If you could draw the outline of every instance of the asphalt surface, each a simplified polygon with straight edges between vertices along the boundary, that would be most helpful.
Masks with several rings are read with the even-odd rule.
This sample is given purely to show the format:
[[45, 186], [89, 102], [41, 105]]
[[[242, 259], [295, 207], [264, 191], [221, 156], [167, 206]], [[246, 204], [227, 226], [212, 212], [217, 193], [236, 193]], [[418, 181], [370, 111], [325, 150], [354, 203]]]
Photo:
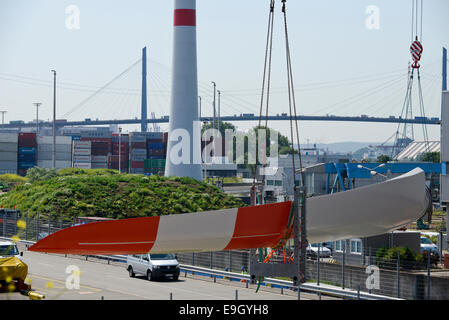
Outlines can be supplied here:
[[[238, 300], [297, 300], [297, 293], [287, 289], [283, 290], [283, 295], [279, 288], [268, 288], [262, 287], [256, 294], [256, 285], [251, 285], [246, 289], [246, 284], [222, 279], [214, 281], [210, 277], [186, 275], [182, 272], [178, 281], [166, 279], [153, 281], [149, 281], [144, 277], [130, 278], [124, 263], [107, 264], [104, 260], [90, 258], [87, 262], [83, 256], [68, 256], [30, 252], [24, 250], [23, 259], [28, 266], [28, 277], [27, 282], [31, 284], [33, 290], [45, 295], [45, 300], [139, 300], [143, 299], [158, 300], [180, 299], [185, 300], [234, 300], [238, 289]], [[29, 298], [16, 293], [4, 293], [0, 295], [0, 300], [26, 300]], [[300, 299], [309, 300], [318, 300], [317, 295], [302, 293]], [[74, 287], [70, 288], [76, 282], [70, 281], [66, 286], [66, 279], [79, 276], [79, 288]], [[74, 266], [79, 272], [66, 269], [70, 266]]]

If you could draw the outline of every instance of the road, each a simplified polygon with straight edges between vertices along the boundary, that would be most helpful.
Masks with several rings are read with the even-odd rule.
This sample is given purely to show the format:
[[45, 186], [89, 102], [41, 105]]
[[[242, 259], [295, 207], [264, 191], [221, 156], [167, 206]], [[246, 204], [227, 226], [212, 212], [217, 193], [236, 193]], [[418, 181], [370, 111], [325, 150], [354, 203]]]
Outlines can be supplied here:
[[[66, 257], [62, 255], [48, 254], [24, 251], [23, 260], [28, 266], [28, 279], [34, 290], [45, 295], [47, 300], [139, 300], [143, 299], [158, 300], [169, 300], [171, 295], [173, 299], [192, 300], [234, 300], [237, 289], [239, 300], [297, 300], [297, 293], [287, 289], [281, 294], [280, 289], [272, 288], [264, 288], [256, 293], [256, 285], [246, 288], [245, 284], [227, 280], [219, 280], [215, 283], [208, 277], [186, 275], [182, 273], [178, 281], [167, 280], [149, 281], [144, 277], [129, 278], [123, 263], [108, 264], [103, 260], [91, 258], [87, 261], [82, 256], [72, 256]], [[70, 270], [66, 273], [68, 266], [74, 266], [79, 269], [79, 282], [79, 288], [69, 289], [66, 285], [66, 279], [73, 274]], [[0, 299], [29, 299], [17, 293], [11, 294], [1, 294]], [[317, 295], [302, 293], [301, 298], [305, 300], [317, 299]]]

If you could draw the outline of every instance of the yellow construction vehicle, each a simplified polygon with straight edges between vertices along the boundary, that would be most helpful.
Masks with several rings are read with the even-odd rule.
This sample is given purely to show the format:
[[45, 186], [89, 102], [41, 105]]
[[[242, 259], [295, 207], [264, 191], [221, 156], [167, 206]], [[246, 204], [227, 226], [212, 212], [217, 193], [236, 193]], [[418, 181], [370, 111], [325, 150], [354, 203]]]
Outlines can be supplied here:
[[6, 242], [2, 241], [0, 244], [0, 293], [19, 292], [33, 300], [41, 300], [45, 298], [45, 296], [31, 290], [31, 285], [25, 282], [28, 272], [28, 268], [27, 264], [23, 262], [15, 244], [11, 242]]

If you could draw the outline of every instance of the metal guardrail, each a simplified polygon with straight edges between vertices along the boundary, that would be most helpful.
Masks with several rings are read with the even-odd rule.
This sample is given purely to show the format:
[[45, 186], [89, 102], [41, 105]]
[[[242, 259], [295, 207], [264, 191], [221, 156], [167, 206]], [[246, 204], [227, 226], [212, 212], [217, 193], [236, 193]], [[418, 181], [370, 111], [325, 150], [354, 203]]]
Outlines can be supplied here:
[[[320, 285], [312, 283], [306, 283], [299, 286], [299, 291], [319, 294], [336, 296], [347, 299], [366, 300], [403, 300], [386, 296], [371, 294], [350, 289], [343, 289], [333, 286], [321, 284]], [[200, 267], [185, 265], [180, 265], [182, 270], [193, 273], [202, 274], [232, 279], [250, 281], [250, 275], [246, 274], [242, 274]], [[263, 284], [267, 285], [267, 284], [281, 288], [298, 290], [298, 287], [293, 285], [292, 281], [283, 280], [272, 278], [264, 278]]]
[[[361, 300], [403, 300], [403, 299], [367, 293], [359, 290], [344, 289], [334, 286], [324, 284], [306, 283], [301, 284], [299, 287], [293, 285], [293, 281], [282, 280], [273, 278], [265, 278], [262, 284], [281, 288], [281, 290], [288, 289], [298, 290], [298, 298], [300, 293], [301, 292], [305, 292], [339, 297], [344, 299]], [[230, 280], [234, 279], [240, 281], [244, 281], [248, 284], [252, 277], [248, 274], [244, 274], [207, 268], [180, 264], [179, 266], [182, 272], [188, 272], [199, 275], [203, 274], [213, 277], [229, 278]], [[126, 263], [127, 255], [91, 255], [85, 256], [87, 262], [89, 257], [93, 257], [106, 260], [111, 261]], [[20, 240], [19, 242], [27, 246], [35, 244], [35, 241]], [[0, 237], [0, 239], [11, 241], [13, 240], [10, 238]]]

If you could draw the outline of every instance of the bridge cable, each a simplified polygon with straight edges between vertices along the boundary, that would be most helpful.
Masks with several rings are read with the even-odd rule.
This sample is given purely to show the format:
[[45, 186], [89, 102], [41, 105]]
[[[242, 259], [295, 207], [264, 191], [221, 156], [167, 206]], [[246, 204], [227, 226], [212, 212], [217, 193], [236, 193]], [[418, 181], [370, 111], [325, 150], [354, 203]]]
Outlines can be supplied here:
[[129, 67], [122, 72], [107, 83], [98, 89], [88, 97], [65, 113], [64, 115], [63, 113], [63, 117], [67, 117], [68, 116], [84, 105], [100, 92], [109, 86], [114, 82], [121, 77], [126, 74], [138, 64], [140, 63], [142, 59], [140, 57], [138, 60]]

